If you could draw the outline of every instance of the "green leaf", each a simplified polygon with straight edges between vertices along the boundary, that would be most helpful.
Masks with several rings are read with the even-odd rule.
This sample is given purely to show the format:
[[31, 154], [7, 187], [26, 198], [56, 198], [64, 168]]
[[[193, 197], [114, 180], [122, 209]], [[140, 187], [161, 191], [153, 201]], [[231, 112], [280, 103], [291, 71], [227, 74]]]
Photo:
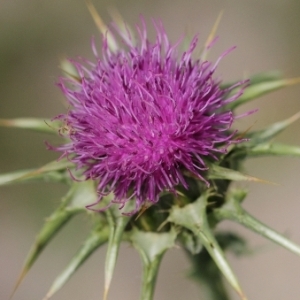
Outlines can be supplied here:
[[140, 254], [143, 264], [143, 279], [141, 295], [140, 300], [152, 300], [153, 298], [156, 280], [160, 263], [165, 252], [169, 249], [174, 247], [176, 238], [178, 233], [173, 229], [170, 230], [172, 231], [161, 233], [140, 231], [134, 227], [130, 235], [130, 240], [135, 248], [137, 249]]
[[63, 287], [70, 278], [76, 271], [90, 256], [97, 249], [102, 245], [107, 242], [109, 234], [109, 229], [107, 225], [101, 218], [97, 223], [95, 227], [90, 234], [77, 253], [73, 258], [65, 270], [56, 278], [46, 296], [43, 300], [48, 300], [59, 290]]
[[70, 175], [64, 171], [68, 170], [66, 169], [73, 167], [72, 163], [65, 159], [58, 161], [54, 161], [47, 164], [39, 168], [35, 169], [21, 170], [7, 173], [3, 174], [0, 174], [0, 186], [22, 182], [40, 181], [51, 182], [70, 182]]
[[170, 212], [168, 219], [168, 221], [181, 226], [193, 232], [199, 238], [206, 249], [216, 264], [230, 284], [239, 295], [241, 299], [245, 300], [246, 298], [237, 280], [226, 259], [222, 250], [210, 229], [208, 222], [206, 213], [207, 205], [208, 193], [204, 193], [193, 203], [187, 205], [181, 208], [179, 207], [173, 207]]
[[49, 133], [53, 134], [57, 134], [57, 133], [59, 129], [62, 125], [62, 121], [52, 121], [48, 119], [28, 118], [18, 118], [14, 119], [0, 119], [0, 126], [15, 128], [27, 129], [39, 132]]
[[220, 221], [225, 219], [234, 221], [257, 233], [270, 240], [278, 244], [296, 254], [300, 256], [300, 247], [283, 236], [256, 219], [242, 208], [240, 203], [243, 199], [244, 195], [242, 190], [238, 189], [233, 189], [228, 195], [226, 200], [226, 204], [220, 208], [214, 210], [214, 215], [216, 219]]
[[[283, 79], [277, 80], [265, 81], [252, 85], [245, 89], [244, 94], [235, 101], [231, 102], [225, 107], [230, 110], [234, 110], [238, 107], [248, 102], [258, 98], [264, 95], [288, 86], [294, 85], [300, 83], [300, 78], [293, 78], [291, 79]], [[232, 93], [236, 92], [234, 90]]]

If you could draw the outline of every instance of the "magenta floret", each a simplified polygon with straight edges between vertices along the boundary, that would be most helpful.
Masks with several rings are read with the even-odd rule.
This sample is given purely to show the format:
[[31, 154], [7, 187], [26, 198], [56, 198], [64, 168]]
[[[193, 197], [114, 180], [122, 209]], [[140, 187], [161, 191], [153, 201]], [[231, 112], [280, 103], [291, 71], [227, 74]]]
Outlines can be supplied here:
[[[155, 24], [157, 29], [155, 42], [150, 42], [147, 38], [146, 28], [139, 29], [139, 41], [134, 44], [129, 33], [125, 34], [117, 29], [116, 33], [120, 36], [127, 50], [110, 51], [105, 37], [101, 57], [94, 63], [81, 60], [74, 62], [81, 80], [62, 78], [59, 84], [70, 105], [69, 112], [61, 117], [70, 128], [67, 135], [71, 141], [57, 148], [70, 158], [83, 173], [87, 179], [97, 180], [100, 199], [105, 193], [113, 192], [115, 196], [114, 203], [118, 203], [122, 206], [134, 196], [136, 203], [135, 213], [145, 202], [157, 203], [161, 191], [168, 190], [174, 193], [176, 185], [181, 184], [188, 188], [182, 172], [190, 172], [208, 184], [202, 172], [207, 169], [205, 158], [217, 159], [220, 153], [225, 153], [229, 144], [235, 142], [233, 135], [229, 130], [234, 120], [233, 112], [223, 109], [227, 103], [235, 100], [242, 94], [246, 81], [237, 84], [225, 90], [220, 88], [220, 81], [212, 78], [219, 60], [214, 64], [207, 61], [193, 60], [191, 56], [197, 44], [197, 37], [193, 39], [188, 50], [180, 56], [177, 51], [179, 43], [171, 45], [166, 34], [161, 25]], [[235, 87], [240, 87], [234, 95], [229, 97], [229, 92]]]

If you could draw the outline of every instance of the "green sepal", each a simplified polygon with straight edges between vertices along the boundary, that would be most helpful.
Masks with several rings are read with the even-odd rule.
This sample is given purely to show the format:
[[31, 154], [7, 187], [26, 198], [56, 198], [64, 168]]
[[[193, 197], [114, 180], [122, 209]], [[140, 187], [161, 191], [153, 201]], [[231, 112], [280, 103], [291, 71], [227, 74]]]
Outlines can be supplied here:
[[58, 161], [54, 161], [47, 164], [39, 168], [34, 169], [22, 170], [15, 171], [3, 174], [0, 174], [0, 185], [6, 185], [24, 182], [56, 182], [68, 183], [71, 182], [70, 175], [66, 172], [67, 168], [70, 168], [74, 166], [71, 162], [65, 159]]
[[109, 229], [107, 225], [104, 220], [100, 218], [86, 240], [85, 240], [83, 244], [77, 253], [72, 259], [66, 269], [56, 278], [48, 292], [44, 300], [50, 299], [55, 293], [61, 289], [75, 272], [90, 256], [96, 250], [102, 245], [107, 242], [109, 234]]
[[189, 231], [185, 230], [182, 230], [179, 235], [178, 237], [180, 242], [186, 250], [190, 253], [194, 255], [199, 253], [203, 248], [203, 246], [199, 238], [193, 234]]
[[48, 119], [30, 118], [16, 118], [14, 119], [0, 119], [0, 126], [9, 127], [13, 128], [28, 129], [34, 131], [46, 133], [57, 134], [62, 125], [62, 122], [57, 120], [53, 121]]
[[300, 157], [300, 147], [298, 146], [288, 145], [280, 143], [263, 143], [265, 144], [260, 144], [252, 148], [248, 149], [246, 149], [246, 153], [248, 157], [257, 157], [270, 155], [273, 156], [285, 156], [296, 157]]
[[251, 181], [268, 183], [268, 181], [244, 174], [238, 171], [223, 167], [220, 166], [215, 164], [210, 164], [208, 172], [208, 178], [213, 180], [215, 179], [219, 179], [235, 181]]
[[60, 60], [60, 67], [63, 72], [65, 76], [71, 79], [78, 81], [80, 81], [80, 75], [79, 75], [77, 70], [73, 63], [69, 60], [65, 58], [64, 58]]
[[213, 214], [215, 218], [219, 221], [224, 220], [231, 220], [240, 224], [253, 231], [274, 242], [296, 254], [300, 256], [300, 247], [288, 239], [266, 225], [259, 221], [247, 212], [242, 208], [241, 203], [245, 196], [245, 192], [240, 189], [234, 189], [229, 192], [226, 199], [226, 203], [220, 208], [214, 210]]
[[143, 275], [142, 288], [141, 293], [140, 300], [152, 300], [153, 298], [156, 280], [160, 264], [164, 254], [167, 250], [174, 247], [177, 234], [176, 230], [173, 228], [168, 232], [159, 233], [153, 232], [149, 232], [141, 231], [135, 228], [133, 228], [130, 234], [130, 240], [139, 253], [143, 263]]
[[[234, 110], [238, 107], [244, 104], [260, 97], [264, 95], [288, 86], [300, 83], [300, 79], [298, 78], [294, 78], [290, 79], [284, 79], [265, 81], [260, 82], [256, 84], [253, 84], [246, 88], [242, 96], [241, 96], [236, 100], [226, 105], [226, 108], [230, 110]], [[231, 93], [233, 94], [237, 91], [235, 90]]]
[[[125, 215], [121, 215], [123, 214], [116, 204], [112, 204], [110, 207], [105, 210], [105, 214], [109, 225], [110, 230], [107, 251], [105, 261], [105, 272], [104, 293], [103, 300], [107, 300], [108, 293], [112, 279], [116, 263], [121, 242], [122, 242], [123, 234], [126, 227], [131, 218]], [[133, 209], [133, 205], [134, 205], [133, 201], [129, 201], [125, 206], [129, 211]], [[104, 204], [108, 204], [112, 199], [112, 195], [105, 200], [104, 199]]]
[[241, 299], [245, 300], [246, 298], [238, 282], [236, 277], [230, 267], [226, 259], [222, 250], [214, 236], [214, 235], [211, 231], [207, 218], [206, 210], [207, 208], [207, 201], [210, 195], [207, 191], [201, 195], [196, 201], [183, 207], [173, 206], [168, 217], [168, 221], [181, 226], [193, 232], [193, 234], [199, 238], [206, 249], [216, 264], [227, 280], [234, 289], [239, 295]]
[[33, 245], [26, 259], [20, 275], [15, 286], [14, 293], [30, 269], [44, 249], [50, 241], [71, 219], [75, 215], [86, 210], [84, 206], [91, 203], [96, 201], [97, 196], [92, 181], [87, 181], [80, 183], [75, 182], [67, 194], [62, 200], [61, 204], [46, 220], [40, 231], [37, 236]]

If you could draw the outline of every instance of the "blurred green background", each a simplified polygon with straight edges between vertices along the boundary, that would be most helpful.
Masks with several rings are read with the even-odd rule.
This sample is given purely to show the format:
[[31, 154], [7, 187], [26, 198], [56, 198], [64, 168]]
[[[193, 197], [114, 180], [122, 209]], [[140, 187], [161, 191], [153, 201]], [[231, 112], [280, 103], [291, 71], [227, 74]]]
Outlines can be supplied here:
[[[108, 8], [115, 7], [132, 26], [139, 21], [139, 14], [144, 14], [152, 34], [151, 18], [161, 18], [173, 43], [182, 33], [199, 34], [200, 44], [204, 42], [220, 11], [225, 10], [218, 32], [220, 38], [209, 56], [214, 60], [221, 52], [236, 44], [237, 49], [222, 61], [217, 73], [226, 80], [244, 78], [254, 73], [277, 69], [282, 71], [286, 77], [300, 77], [300, 2], [296, 0], [262, 0], [258, 1], [210, 0], [161, 0], [95, 1], [94, 4], [105, 21], [109, 22]], [[65, 111], [62, 103], [63, 97], [55, 83], [60, 75], [59, 62], [61, 58], [81, 56], [92, 58], [90, 42], [92, 36], [100, 37], [83, 0], [40, 1], [36, 0], [2, 0], [0, 6], [0, 117], [7, 118], [27, 116], [50, 118]], [[0, 299], [8, 299], [27, 253], [43, 221], [57, 205], [66, 190], [63, 186], [48, 184], [30, 184], [0, 188]], [[275, 182], [280, 185], [247, 184], [251, 193], [245, 203], [246, 208], [260, 219], [300, 244], [300, 213], [299, 184], [300, 160], [286, 158], [249, 160], [246, 167], [249, 174]], [[271, 244], [234, 224], [224, 223], [220, 229], [231, 228], [248, 237], [251, 247], [256, 250], [254, 255], [241, 258], [229, 257], [249, 299], [298, 300], [300, 296], [300, 258]], [[34, 266], [14, 297], [15, 300], [25, 300], [42, 299], [53, 280], [68, 262], [83, 240], [90, 227], [89, 221], [84, 217], [76, 217], [52, 242]], [[0, 128], [1, 151], [0, 156], [0, 173], [41, 165], [56, 158], [57, 154], [46, 150], [44, 140], [53, 141], [51, 137], [40, 134], [11, 129]], [[187, 261], [180, 249], [173, 249], [164, 258], [158, 280], [155, 300], [201, 299], [197, 285], [185, 279], [188, 272]], [[240, 112], [259, 107], [259, 112], [246, 119], [239, 120], [235, 125], [243, 130], [252, 125], [254, 130], [287, 117], [300, 110], [300, 87], [293, 87], [262, 98], [243, 108]], [[101, 299], [103, 282], [103, 266], [105, 249], [101, 249], [82, 267], [61, 292], [54, 296], [52, 300], [92, 300]], [[138, 256], [130, 246], [125, 245], [121, 251], [109, 299], [138, 300], [141, 273], [141, 267]], [[279, 141], [300, 145], [299, 121], [279, 137]]]

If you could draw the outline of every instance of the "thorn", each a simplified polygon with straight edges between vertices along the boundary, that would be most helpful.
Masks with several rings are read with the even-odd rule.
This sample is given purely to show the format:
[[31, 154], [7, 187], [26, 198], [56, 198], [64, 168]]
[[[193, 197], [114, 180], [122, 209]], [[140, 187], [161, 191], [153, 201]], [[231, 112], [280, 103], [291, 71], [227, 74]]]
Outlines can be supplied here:
[[240, 135], [235, 136], [235, 140], [238, 140], [244, 138], [247, 133], [252, 129], [257, 122], [256, 120], [252, 125], [251, 125], [245, 130], [239, 134]]
[[15, 294], [21, 283], [26, 275], [28, 270], [27, 269], [23, 269], [18, 278], [16, 282], [12, 292], [9, 298], [9, 300], [11, 300]]
[[104, 293], [103, 296], [103, 300], [107, 300], [108, 295], [109, 287], [105, 287]]
[[91, 15], [97, 27], [102, 34], [105, 35], [108, 30], [107, 26], [101, 18], [92, 2], [90, 0], [86, 0], [86, 4]]
[[[292, 116], [288, 119], [288, 123], [290, 124], [298, 120], [299, 118], [300, 120], [300, 111], [298, 112]], [[300, 81], [299, 82], [300, 84]]]
[[202, 52], [201, 59], [204, 60], [205, 60], [208, 53], [208, 51], [213, 42], [215, 38], [215, 35], [222, 17], [223, 13], [223, 11], [221, 11], [218, 16], [214, 24], [206, 41], [204, 45], [203, 54]]
[[217, 30], [223, 14], [223, 9], [219, 14], [215, 22], [207, 39], [205, 43], [205, 49], [208, 49], [212, 41], [214, 40], [215, 36]]
[[109, 49], [114, 52], [116, 52], [118, 49], [118, 45], [113, 35], [107, 26], [101, 18], [97, 11], [95, 7], [90, 0], [86, 0], [86, 4], [91, 15], [95, 23], [99, 30], [105, 38], [108, 44]]
[[136, 218], [135, 219], [136, 222], [141, 216], [150, 206], [149, 204], [143, 204], [143, 205], [138, 214]]
[[296, 78], [286, 79], [286, 85], [291, 86], [289, 85], [293, 85], [300, 84], [300, 77]]
[[115, 6], [109, 6], [108, 9], [108, 11], [110, 15], [113, 20], [114, 21], [118, 24], [125, 24], [125, 22], [122, 17], [120, 13], [116, 8]]
[[281, 184], [274, 182], [266, 180], [251, 176], [247, 175], [247, 176], [249, 179], [249, 181], [252, 181], [261, 183], [268, 184], [276, 186], [281, 186]]
[[51, 296], [52, 295], [48, 294], [41, 300], [49, 300]]
[[170, 221], [166, 220], [165, 221], [161, 223], [161, 225], [157, 228], [157, 232], [158, 232]]
[[3, 126], [9, 127], [13, 125], [13, 121], [9, 119], [0, 119], [0, 125]]

